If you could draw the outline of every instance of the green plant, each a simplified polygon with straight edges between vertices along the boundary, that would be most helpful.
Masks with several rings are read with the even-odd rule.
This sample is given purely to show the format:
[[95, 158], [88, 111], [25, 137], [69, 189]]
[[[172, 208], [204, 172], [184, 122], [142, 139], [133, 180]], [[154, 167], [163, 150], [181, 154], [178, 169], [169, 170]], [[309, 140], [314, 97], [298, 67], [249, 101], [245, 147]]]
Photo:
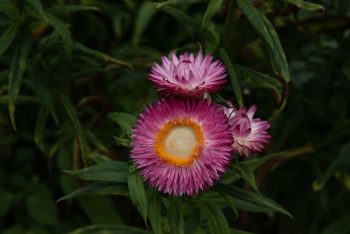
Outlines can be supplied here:
[[[99, 233], [105, 230], [116, 233], [247, 233], [239, 229], [260, 233], [348, 233], [349, 180], [348, 139], [349, 133], [349, 19], [350, 5], [347, 0], [321, 1], [321, 5], [299, 0], [254, 0], [171, 0], [159, 2], [126, 0], [122, 1], [66, 0], [49, 1], [31, 0], [1, 0], [0, 5], [0, 144], [1, 148], [0, 181], [0, 227], [6, 233], [22, 233], [26, 231], [34, 233]], [[235, 157], [233, 164], [217, 185], [208, 191], [192, 197], [176, 198], [159, 193], [143, 182], [129, 159], [130, 130], [138, 113], [156, 99], [156, 93], [146, 78], [150, 68], [161, 56], [172, 51], [196, 51], [200, 47], [223, 60], [229, 72], [230, 84], [212, 98], [219, 102], [234, 99], [238, 105], [258, 103], [260, 115], [272, 122], [272, 141], [263, 155], [255, 155], [245, 160]]]

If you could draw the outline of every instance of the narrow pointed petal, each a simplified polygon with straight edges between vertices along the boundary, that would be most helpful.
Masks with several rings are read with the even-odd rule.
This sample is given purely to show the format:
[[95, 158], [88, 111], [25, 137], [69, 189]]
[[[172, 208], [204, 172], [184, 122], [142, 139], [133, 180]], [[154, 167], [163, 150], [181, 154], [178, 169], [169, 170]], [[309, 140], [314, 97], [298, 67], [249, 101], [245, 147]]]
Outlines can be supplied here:
[[163, 93], [181, 96], [201, 96], [207, 92], [214, 92], [220, 89], [227, 81], [226, 76], [226, 70], [223, 64], [218, 60], [213, 61], [213, 55], [208, 54], [203, 57], [201, 49], [196, 56], [192, 53], [187, 53], [181, 54], [178, 58], [174, 52], [172, 52], [169, 59], [163, 56], [162, 59], [162, 65], [155, 64], [151, 70], [148, 79], [151, 80], [158, 90]]
[[[231, 159], [233, 139], [230, 130], [230, 126], [222, 107], [205, 99], [199, 99], [189, 98], [185, 99], [172, 97], [170, 98], [163, 98], [148, 107], [140, 114], [132, 132], [132, 146], [131, 157], [134, 161], [140, 173], [150, 185], [165, 193], [177, 196], [196, 194], [207, 189], [215, 183], [225, 171]], [[180, 163], [187, 159], [182, 152], [189, 153], [193, 158], [185, 164]], [[188, 150], [193, 146], [193, 142], [196, 143], [200, 142], [199, 147], [194, 147], [192, 151]], [[169, 159], [163, 156], [169, 156]]]

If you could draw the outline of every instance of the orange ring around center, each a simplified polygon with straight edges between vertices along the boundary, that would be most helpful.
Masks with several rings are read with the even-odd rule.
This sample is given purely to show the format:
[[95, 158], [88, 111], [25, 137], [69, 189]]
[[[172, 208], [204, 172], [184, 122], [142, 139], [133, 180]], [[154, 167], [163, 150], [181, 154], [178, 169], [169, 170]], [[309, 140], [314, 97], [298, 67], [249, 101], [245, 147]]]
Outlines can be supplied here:
[[[187, 166], [191, 164], [194, 160], [198, 158], [204, 146], [204, 137], [201, 128], [199, 124], [188, 118], [183, 118], [179, 119], [175, 119], [168, 122], [163, 125], [157, 134], [154, 146], [157, 156], [168, 163], [177, 166]], [[175, 155], [171, 154], [166, 148], [165, 142], [170, 133], [177, 127], [185, 127], [190, 129], [194, 135], [196, 139], [196, 144], [188, 155], [183, 156]]]

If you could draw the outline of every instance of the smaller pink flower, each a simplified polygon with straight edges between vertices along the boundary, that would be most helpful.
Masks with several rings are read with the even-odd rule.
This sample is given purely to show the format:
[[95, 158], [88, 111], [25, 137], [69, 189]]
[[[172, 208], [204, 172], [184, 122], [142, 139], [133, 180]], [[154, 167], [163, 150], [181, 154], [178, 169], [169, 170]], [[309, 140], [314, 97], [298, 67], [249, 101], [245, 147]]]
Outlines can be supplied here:
[[213, 56], [209, 54], [203, 56], [201, 49], [196, 56], [192, 53], [188, 54], [187, 52], [179, 56], [179, 59], [174, 52], [171, 54], [170, 59], [165, 56], [162, 57], [162, 64], [160, 65], [156, 63], [152, 68], [148, 78], [152, 81], [159, 91], [171, 94], [189, 96], [198, 96], [202, 95], [206, 92], [214, 92], [220, 89], [222, 85], [226, 82], [226, 70], [223, 64], [218, 60], [213, 60]]
[[250, 154], [254, 152], [261, 152], [264, 148], [264, 144], [269, 143], [270, 136], [266, 130], [270, 128], [270, 124], [266, 121], [256, 118], [254, 119], [253, 117], [256, 111], [256, 105], [251, 106], [247, 111], [245, 107], [243, 107], [238, 110], [232, 106], [229, 108], [224, 107], [224, 112], [229, 119], [229, 123], [231, 127], [231, 132], [234, 139], [233, 148], [235, 152], [242, 156], [249, 157]]

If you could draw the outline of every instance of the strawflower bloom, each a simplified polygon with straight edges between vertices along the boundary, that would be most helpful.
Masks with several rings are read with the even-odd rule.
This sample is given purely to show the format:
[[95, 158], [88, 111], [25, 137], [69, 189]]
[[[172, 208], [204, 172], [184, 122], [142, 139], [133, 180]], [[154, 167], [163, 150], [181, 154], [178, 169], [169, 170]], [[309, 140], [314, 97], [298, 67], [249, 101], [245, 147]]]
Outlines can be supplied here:
[[220, 89], [222, 85], [226, 82], [226, 70], [223, 64], [218, 60], [213, 60], [213, 55], [208, 54], [204, 57], [200, 49], [196, 57], [193, 53], [188, 54], [187, 52], [183, 54], [178, 58], [174, 52], [171, 54], [171, 58], [169, 59], [165, 56], [162, 57], [162, 66], [156, 63], [151, 70], [148, 78], [152, 81], [159, 91], [169, 94], [188, 96], [200, 96], [207, 92], [214, 92]]
[[168, 97], [161, 99], [152, 105], [148, 106], [143, 113], [140, 114], [132, 132], [132, 147], [131, 156], [141, 174], [150, 185], [165, 193], [178, 196], [185, 195], [193, 195], [211, 186], [224, 172], [231, 158], [233, 140], [227, 118], [222, 107], [203, 99]]
[[269, 143], [270, 135], [265, 131], [270, 128], [270, 124], [266, 121], [262, 120], [259, 118], [253, 118], [256, 111], [256, 105], [252, 105], [247, 111], [245, 107], [243, 107], [238, 110], [232, 106], [229, 108], [224, 108], [225, 113], [229, 119], [229, 123], [231, 127], [231, 132], [233, 136], [234, 142], [232, 146], [235, 152], [242, 156], [249, 157], [250, 154], [254, 152], [261, 152], [264, 148], [264, 144]]

